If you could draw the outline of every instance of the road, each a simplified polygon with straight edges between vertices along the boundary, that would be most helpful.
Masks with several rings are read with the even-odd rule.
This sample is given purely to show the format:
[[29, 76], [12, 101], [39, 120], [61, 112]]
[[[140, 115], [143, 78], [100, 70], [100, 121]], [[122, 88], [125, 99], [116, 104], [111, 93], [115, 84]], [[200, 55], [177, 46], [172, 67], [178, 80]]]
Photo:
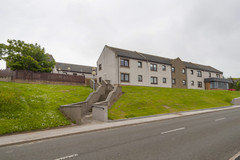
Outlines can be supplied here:
[[231, 109], [229, 110], [221, 111], [198, 115], [184, 117], [160, 121], [132, 126], [123, 127], [88, 133], [78, 134], [23, 144], [3, 147], [0, 147], [0, 159], [3, 160], [59, 160], [128, 160], [228, 160], [240, 151], [240, 109]]

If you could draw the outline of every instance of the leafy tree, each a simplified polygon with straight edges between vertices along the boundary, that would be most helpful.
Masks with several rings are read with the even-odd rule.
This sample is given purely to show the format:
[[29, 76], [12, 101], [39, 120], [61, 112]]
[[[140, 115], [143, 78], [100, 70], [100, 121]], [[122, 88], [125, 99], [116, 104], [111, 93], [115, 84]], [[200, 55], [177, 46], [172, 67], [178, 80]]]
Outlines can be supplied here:
[[[37, 44], [29, 44], [19, 40], [8, 40], [6, 41], [10, 44], [6, 45], [4, 44], [0, 44], [0, 60], [1, 58], [5, 60], [8, 67], [12, 70], [25, 70], [37, 72], [51, 72], [54, 67], [55, 63], [54, 59], [50, 58], [49, 54], [45, 53], [45, 49], [36, 43]], [[5, 56], [5, 57], [2, 56], [6, 55]]]

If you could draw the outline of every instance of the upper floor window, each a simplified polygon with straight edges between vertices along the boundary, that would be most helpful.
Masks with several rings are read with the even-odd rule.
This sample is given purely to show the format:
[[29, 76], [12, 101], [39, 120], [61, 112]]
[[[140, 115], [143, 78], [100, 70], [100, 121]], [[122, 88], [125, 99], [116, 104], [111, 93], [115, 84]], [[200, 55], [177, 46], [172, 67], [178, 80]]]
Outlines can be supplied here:
[[190, 71], [191, 73], [192, 76], [194, 73], [194, 71], [193, 70]]
[[150, 66], [150, 70], [153, 71], [157, 71], [157, 64], [155, 64], [151, 63]]
[[142, 62], [138, 61], [138, 68], [142, 68]]
[[172, 72], [175, 72], [175, 67], [173, 67], [171, 68]]
[[129, 67], [129, 60], [125, 59], [121, 59], [121, 61], [120, 66], [123, 67]]
[[99, 71], [102, 70], [102, 66], [103, 65], [99, 64]]
[[201, 71], [197, 71], [197, 77], [202, 77], [202, 72]]
[[166, 71], [166, 65], [162, 65], [162, 70], [165, 71]]
[[217, 76], [215, 77], [220, 78], [220, 75], [218, 74], [215, 75]]
[[166, 83], [166, 78], [163, 78], [163, 83]]
[[158, 84], [158, 78], [156, 77], [150, 77], [151, 83], [152, 84]]
[[211, 73], [209, 71], [209, 79], [211, 77]]
[[202, 88], [202, 82], [198, 81], [198, 88]]
[[121, 73], [121, 81], [124, 82], [129, 82], [129, 74], [127, 73]]
[[73, 73], [73, 75], [77, 76], [77, 73]]
[[142, 75], [138, 75], [138, 81], [141, 82], [142, 82]]
[[186, 85], [186, 80], [183, 80], [183, 85]]
[[183, 67], [182, 72], [184, 75], [186, 72], [186, 71]]

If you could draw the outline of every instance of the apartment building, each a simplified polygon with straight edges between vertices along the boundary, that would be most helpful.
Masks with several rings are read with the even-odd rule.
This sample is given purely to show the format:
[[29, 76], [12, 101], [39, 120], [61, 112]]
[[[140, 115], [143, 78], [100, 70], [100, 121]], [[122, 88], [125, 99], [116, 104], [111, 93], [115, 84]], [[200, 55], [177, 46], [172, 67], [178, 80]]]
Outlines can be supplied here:
[[173, 59], [166, 58], [152, 55], [123, 49], [107, 46], [105, 46], [97, 62], [98, 69], [98, 73], [97, 77], [99, 83], [102, 79], [109, 80], [111, 84], [118, 85], [151, 86], [159, 87], [176, 88], [202, 89], [206, 88], [206, 83], [208, 84], [207, 89], [228, 89], [228, 85], [229, 81], [223, 78], [223, 72], [220, 71], [212, 67], [183, 61], [179, 58]]
[[93, 77], [92, 73], [92, 69], [97, 67], [88, 66], [73, 64], [66, 63], [56, 62], [56, 64], [52, 72], [53, 73], [65, 74], [70, 75], [84, 75], [86, 79], [87, 78], [96, 78], [94, 77]]

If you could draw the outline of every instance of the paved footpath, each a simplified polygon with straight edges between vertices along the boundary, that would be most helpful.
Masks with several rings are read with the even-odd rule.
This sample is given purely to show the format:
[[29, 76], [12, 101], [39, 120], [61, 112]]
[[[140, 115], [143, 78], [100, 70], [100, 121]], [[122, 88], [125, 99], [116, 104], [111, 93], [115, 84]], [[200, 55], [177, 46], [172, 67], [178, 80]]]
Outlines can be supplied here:
[[232, 109], [239, 108], [240, 108], [240, 105], [235, 105], [237, 106], [232, 106], [215, 108], [200, 110], [183, 112], [168, 114], [158, 115], [143, 117], [129, 119], [116, 121], [110, 121], [107, 123], [103, 123], [99, 122], [94, 124], [90, 124], [77, 126], [73, 126], [47, 130], [30, 132], [26, 133], [3, 136], [0, 136], [0, 146], [4, 146], [28, 142], [40, 140], [69, 135], [81, 133], [91, 132], [101, 130], [120, 127], [125, 126], [135, 125], [139, 124], [146, 123], [163, 120], [180, 117], [206, 113], [219, 111]]

